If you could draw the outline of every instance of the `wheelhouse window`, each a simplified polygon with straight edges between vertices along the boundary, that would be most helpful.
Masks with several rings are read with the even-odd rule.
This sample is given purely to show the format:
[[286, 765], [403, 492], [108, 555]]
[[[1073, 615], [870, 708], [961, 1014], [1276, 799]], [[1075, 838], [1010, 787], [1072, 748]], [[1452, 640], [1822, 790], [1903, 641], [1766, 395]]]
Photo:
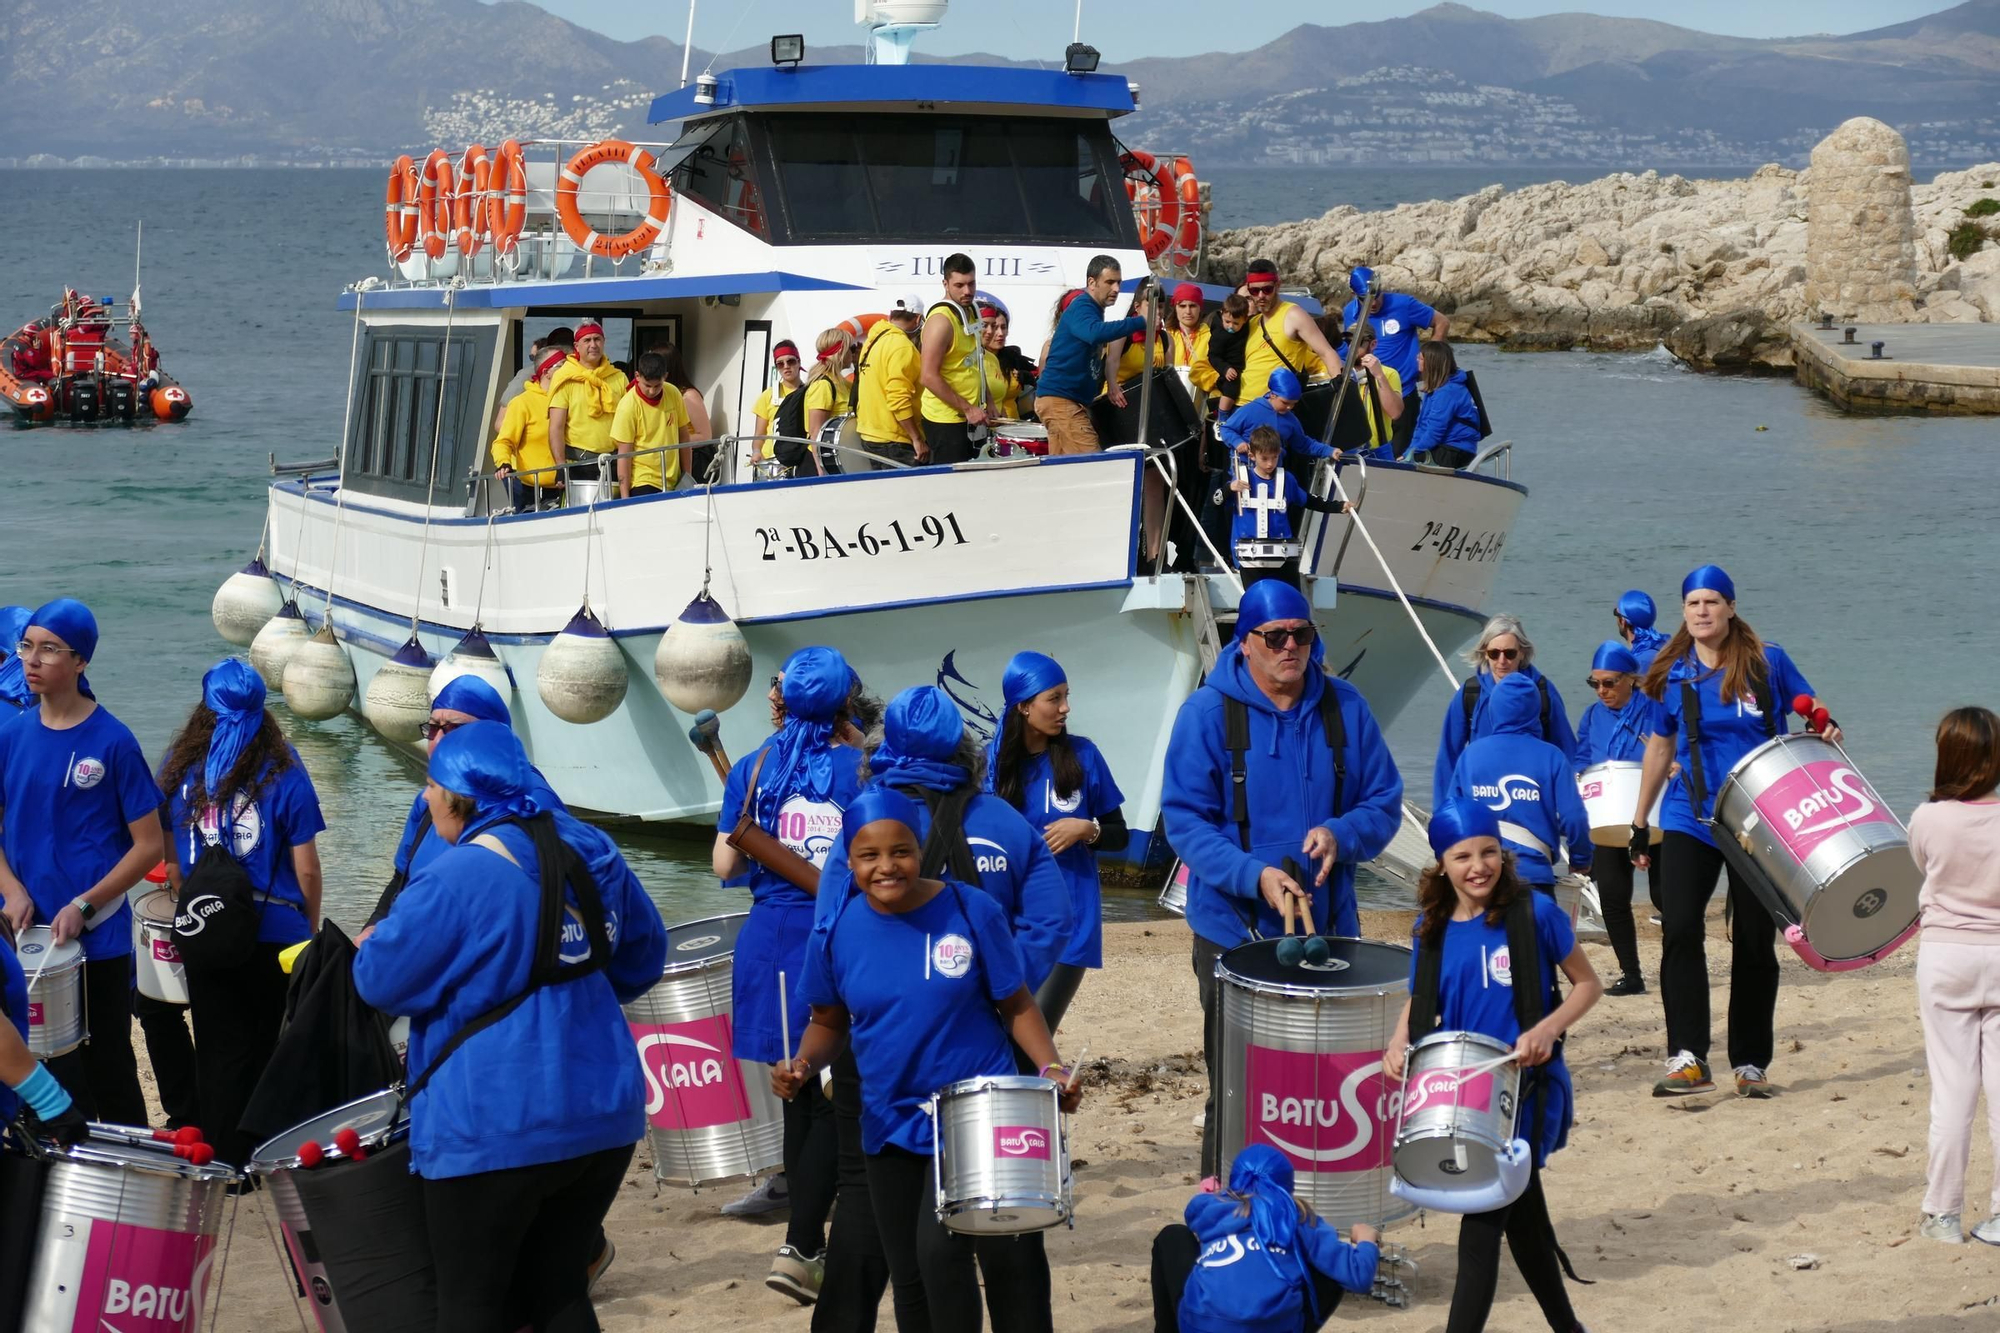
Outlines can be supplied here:
[[[494, 353], [497, 329], [454, 329], [447, 351], [445, 331], [439, 326], [378, 327], [368, 329], [345, 470], [346, 483], [358, 492], [449, 505], [461, 498], [461, 478], [479, 456], [486, 438], [479, 415]], [[433, 444], [438, 467], [434, 478], [432, 470]]]
[[763, 193], [759, 188], [747, 125], [742, 115], [732, 115], [712, 124], [702, 124], [681, 139], [672, 151], [680, 158], [671, 171], [671, 184], [676, 195], [692, 198], [731, 223], [759, 237], [769, 238], [770, 229]]
[[1110, 247], [1136, 243], [1109, 128], [1097, 121], [1011, 119], [991, 116], [873, 115], [840, 117], [785, 113], [764, 118], [791, 242], [856, 238], [1001, 240], [1087, 243]]

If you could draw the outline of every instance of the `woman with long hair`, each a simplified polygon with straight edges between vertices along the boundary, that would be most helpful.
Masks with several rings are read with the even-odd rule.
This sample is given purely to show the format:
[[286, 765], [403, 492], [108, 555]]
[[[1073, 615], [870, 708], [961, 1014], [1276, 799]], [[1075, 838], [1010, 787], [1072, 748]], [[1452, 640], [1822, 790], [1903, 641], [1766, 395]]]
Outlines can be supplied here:
[[[713, 442], [714, 434], [710, 415], [707, 411], [704, 398], [691, 377], [684, 356], [677, 344], [667, 343], [650, 349], [661, 355], [665, 363], [664, 380], [679, 392], [687, 412], [690, 424], [690, 440]], [[694, 482], [706, 482], [717, 448], [713, 443], [699, 444], [693, 450], [688, 479]]]
[[[2000, 1144], [2000, 1056], [1992, 1037], [2000, 1027], [2000, 790], [2000, 716], [1983, 707], [1963, 707], [1948, 713], [1937, 728], [1934, 785], [1909, 822], [1910, 851], [1925, 880], [1920, 895], [1922, 933], [1917, 964], [1917, 987], [1932, 1089], [1927, 1178], [1920, 1230], [1924, 1237], [1953, 1244], [1963, 1241], [1962, 1213], [1973, 1116], [1983, 1084], [1992, 1136]], [[1996, 1168], [1987, 1219], [1971, 1229], [1973, 1239], [2000, 1246], [2000, 1168]]]
[[[1735, 586], [1726, 572], [1713, 564], [1694, 569], [1682, 582], [1683, 623], [1646, 671], [1640, 688], [1661, 706], [1647, 747], [1630, 848], [1633, 865], [1644, 870], [1653, 863], [1648, 814], [1662, 790], [1662, 869], [1655, 894], [1662, 930], [1661, 991], [1667, 1030], [1668, 1068], [1653, 1093], [1661, 1097], [1713, 1090], [1708, 1061], [1711, 1034], [1709, 984], [1705, 952], [1705, 910], [1726, 863], [1711, 832], [1714, 796], [1734, 765], [1749, 752], [1787, 730], [1788, 703], [1814, 691], [1783, 648], [1764, 641], [1737, 611]], [[1729, 1056], [1739, 1097], [1768, 1098], [1774, 1091], [1766, 1075], [1774, 1052], [1774, 1017], [1780, 973], [1775, 952], [1776, 922], [1748, 883], [1729, 867], [1730, 943]], [[1830, 722], [1825, 735], [1838, 742], [1841, 730]]]
[[[1403, 1081], [1408, 1046], [1438, 1031], [1475, 1032], [1511, 1046], [1520, 1071], [1518, 1136], [1528, 1143], [1534, 1159], [1525, 1191], [1511, 1204], [1462, 1218], [1456, 1280], [1446, 1333], [1476, 1333], [1485, 1328], [1496, 1290], [1502, 1238], [1554, 1333], [1576, 1333], [1581, 1329], [1562, 1282], [1567, 1262], [1556, 1240], [1540, 1175], [1549, 1155], [1565, 1146], [1573, 1117], [1573, 1088], [1561, 1051], [1566, 1032], [1595, 1004], [1603, 989], [1563, 910], [1550, 895], [1535, 892], [1517, 876], [1513, 856], [1503, 849], [1496, 813], [1476, 802], [1453, 800], [1433, 814], [1427, 837], [1437, 859], [1419, 879], [1419, 915], [1413, 929], [1412, 989], [1384, 1055], [1383, 1070], [1395, 1082]], [[1514, 956], [1513, 938], [1534, 940], [1535, 968]], [[1416, 995], [1429, 959], [1438, 981], [1435, 996]], [[1524, 1006], [1515, 988], [1535, 986], [1540, 1000]], [[1420, 1000], [1433, 1024], [1412, 1023]], [[1572, 983], [1568, 998], [1561, 997], [1558, 973]], [[1523, 1007], [1543, 1016], [1530, 1025], [1522, 1018]]]
[[1434, 340], [1423, 342], [1419, 349], [1419, 386], [1423, 394], [1407, 453], [1412, 461], [1462, 469], [1475, 458], [1484, 435], [1480, 416], [1463, 371], [1458, 368], [1450, 343]]
[[1058, 1028], [1088, 969], [1102, 968], [1101, 890], [1096, 854], [1124, 849], [1130, 836], [1122, 814], [1123, 796], [1096, 745], [1069, 732], [1070, 696], [1066, 675], [1057, 661], [1037, 651], [1016, 653], [1003, 672], [1004, 712], [999, 733], [989, 747], [989, 789], [1025, 815], [1057, 860], [1070, 892], [1072, 932], [1047, 980], [1038, 989], [1036, 998], [1052, 1031]]
[[1024, 400], [1032, 401], [1037, 371], [1035, 364], [1018, 348], [1008, 344], [1010, 329], [1010, 314], [1005, 308], [989, 302], [981, 305], [982, 328], [981, 339], [988, 386], [995, 412], [1003, 419], [1020, 420], [1024, 414]]
[[267, 690], [257, 673], [241, 660], [228, 657], [204, 674], [201, 698], [170, 745], [160, 771], [173, 850], [168, 867], [169, 881], [177, 895], [209, 847], [218, 847], [240, 864], [255, 892], [257, 947], [240, 965], [225, 968], [188, 966], [189, 1007], [194, 1031], [197, 1091], [203, 1135], [223, 1161], [241, 1165], [253, 1146], [237, 1125], [276, 1044], [284, 1012], [287, 977], [278, 960], [282, 949], [312, 937], [319, 923], [322, 877], [315, 837], [327, 827], [310, 776], [265, 702]]
[[[853, 368], [855, 361], [855, 349], [850, 335], [843, 329], [831, 328], [820, 332], [816, 340], [816, 360], [805, 381], [805, 435], [816, 442], [829, 421], [852, 413], [854, 406]], [[841, 470], [836, 455], [829, 469], [829, 450], [815, 447], [810, 456], [819, 475]]]
[[1440, 808], [1452, 794], [1451, 778], [1460, 757], [1469, 741], [1491, 733], [1493, 723], [1490, 711], [1493, 690], [1500, 680], [1518, 672], [1536, 683], [1541, 709], [1536, 735], [1573, 757], [1577, 743], [1563, 699], [1555, 684], [1534, 665], [1535, 649], [1520, 618], [1507, 613], [1490, 617], [1464, 659], [1475, 671], [1463, 682], [1444, 712], [1439, 748], [1434, 765], [1432, 809]]

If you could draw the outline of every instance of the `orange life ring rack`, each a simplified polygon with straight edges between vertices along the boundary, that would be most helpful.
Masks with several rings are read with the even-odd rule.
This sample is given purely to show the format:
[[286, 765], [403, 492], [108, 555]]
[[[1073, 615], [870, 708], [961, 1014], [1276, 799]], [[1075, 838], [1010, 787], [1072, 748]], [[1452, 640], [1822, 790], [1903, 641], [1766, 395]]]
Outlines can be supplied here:
[[406, 154], [398, 157], [392, 166], [386, 188], [385, 239], [391, 263], [400, 263], [409, 257], [415, 246], [418, 227], [417, 207], [418, 185], [416, 170], [411, 157]]
[[457, 186], [452, 202], [452, 215], [456, 246], [461, 256], [469, 258], [477, 255], [483, 246], [486, 234], [486, 218], [485, 199], [491, 183], [491, 162], [483, 145], [475, 143], [468, 148], [459, 163]]
[[1201, 238], [1200, 186], [1190, 160], [1184, 156], [1174, 158], [1171, 165], [1173, 185], [1179, 202], [1180, 222], [1175, 234], [1173, 249], [1179, 254], [1191, 257], [1198, 249]]
[[521, 146], [517, 140], [507, 139], [496, 150], [488, 178], [490, 188], [485, 197], [486, 229], [499, 255], [511, 255], [515, 251], [526, 220], [527, 189], [525, 165]]
[[1142, 247], [1148, 261], [1157, 259], [1173, 245], [1181, 224], [1182, 201], [1173, 183], [1173, 165], [1141, 150], [1129, 150], [1121, 155], [1121, 165], [1130, 179], [1134, 174], [1148, 179], [1158, 195], [1157, 214], [1149, 201], [1142, 213], [1146, 233], [1142, 238]]
[[[666, 222], [670, 206], [670, 186], [655, 169], [655, 160], [649, 152], [620, 139], [608, 139], [576, 153], [560, 171], [556, 189], [557, 211], [567, 237], [579, 247], [599, 257], [620, 260], [647, 248], [656, 240]], [[620, 161], [630, 166], [647, 184], [650, 195], [648, 215], [638, 226], [617, 236], [600, 235], [584, 221], [578, 198], [581, 181], [593, 167]]]
[[426, 256], [433, 260], [442, 258], [447, 248], [452, 229], [453, 197], [456, 191], [456, 179], [450, 155], [444, 149], [436, 149], [429, 155], [420, 171], [420, 190], [417, 208], [420, 240]]
[[849, 336], [855, 350], [858, 351], [866, 339], [869, 332], [887, 316], [881, 313], [866, 313], [850, 317], [839, 322], [835, 327]]

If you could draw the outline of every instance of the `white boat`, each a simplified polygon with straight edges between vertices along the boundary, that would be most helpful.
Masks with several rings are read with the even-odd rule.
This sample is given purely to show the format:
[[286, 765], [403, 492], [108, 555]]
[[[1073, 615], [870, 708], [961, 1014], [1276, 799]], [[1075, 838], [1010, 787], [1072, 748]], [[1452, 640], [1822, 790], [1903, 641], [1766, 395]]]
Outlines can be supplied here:
[[[1039, 349], [1057, 296], [1080, 285], [1092, 254], [1118, 256], [1131, 287], [1148, 271], [1122, 187], [1112, 121], [1135, 106], [1124, 78], [1049, 70], [882, 64], [732, 70], [657, 99], [651, 119], [680, 124], [678, 139], [652, 149], [673, 186], [671, 212], [655, 243], [618, 266], [576, 250], [537, 191], [576, 145], [539, 145], [518, 265], [422, 261], [344, 294], [359, 348], [341, 467], [276, 477], [269, 488], [267, 563], [316, 627], [326, 610], [365, 695], [371, 677], [412, 635], [440, 658], [477, 624], [512, 676], [515, 725], [538, 765], [572, 806], [606, 820], [711, 821], [720, 785], [653, 679], [654, 652], [666, 627], [705, 585], [744, 632], [755, 664], [751, 697], [722, 716], [725, 748], [742, 755], [768, 731], [761, 685], [798, 646], [835, 645], [877, 694], [932, 681], [950, 690], [974, 725], [991, 729], [1007, 657], [1030, 646], [1062, 660], [1072, 680], [1078, 729], [1102, 747], [1125, 794], [1133, 863], [1155, 856], [1163, 755], [1177, 707], [1199, 681], [1238, 591], [1229, 575], [1177, 575], [1138, 561], [1143, 478], [1172, 466], [1164, 450], [1135, 445], [1077, 458], [1020, 458], [766, 482], [753, 478], [751, 406], [768, 381], [771, 345], [785, 336], [810, 349], [815, 333], [911, 292], [934, 297], [942, 255], [964, 249], [979, 263], [981, 290], [1011, 308], [1014, 343]], [[1340, 472], [1410, 609], [1347, 518], [1311, 517], [1303, 533], [1308, 586], [1328, 636], [1328, 664], [1359, 685], [1386, 722], [1436, 667], [1410, 616], [1447, 652], [1477, 629], [1525, 489], [1505, 478], [1503, 445], [1467, 472], [1345, 460]], [[724, 446], [716, 485], [541, 513], [490, 513], [487, 444], [500, 395], [535, 333], [588, 315], [606, 325], [609, 355], [635, 354], [666, 338], [683, 348]], [[542, 651], [585, 602], [610, 631], [631, 676], [622, 704], [601, 722], [573, 725], [548, 711], [535, 688]], [[594, 228], [618, 232], [645, 212], [644, 192], [591, 173], [582, 208]]]

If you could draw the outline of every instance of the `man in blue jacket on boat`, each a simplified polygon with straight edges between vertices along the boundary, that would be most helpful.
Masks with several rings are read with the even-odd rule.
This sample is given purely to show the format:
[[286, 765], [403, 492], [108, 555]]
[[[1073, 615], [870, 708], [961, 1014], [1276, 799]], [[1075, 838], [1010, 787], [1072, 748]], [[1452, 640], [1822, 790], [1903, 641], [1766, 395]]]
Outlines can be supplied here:
[[[1168, 841], [1189, 870], [1187, 908], [1206, 1033], [1213, 1034], [1214, 962], [1222, 953], [1252, 937], [1283, 934], [1282, 905], [1310, 903], [1315, 924], [1328, 935], [1359, 936], [1354, 867], [1380, 854], [1400, 826], [1403, 783], [1366, 700], [1353, 685], [1327, 674], [1311, 605], [1295, 585], [1267, 579], [1250, 586], [1239, 606], [1237, 642], [1224, 650], [1207, 680], [1180, 708], [1167, 753], [1162, 801]], [[1204, 1042], [1211, 1094], [1203, 1141], [1203, 1176], [1216, 1173], [1214, 1096], [1216, 1052], [1211, 1034]], [[1303, 872], [1295, 877], [1282, 868], [1290, 858]]]

